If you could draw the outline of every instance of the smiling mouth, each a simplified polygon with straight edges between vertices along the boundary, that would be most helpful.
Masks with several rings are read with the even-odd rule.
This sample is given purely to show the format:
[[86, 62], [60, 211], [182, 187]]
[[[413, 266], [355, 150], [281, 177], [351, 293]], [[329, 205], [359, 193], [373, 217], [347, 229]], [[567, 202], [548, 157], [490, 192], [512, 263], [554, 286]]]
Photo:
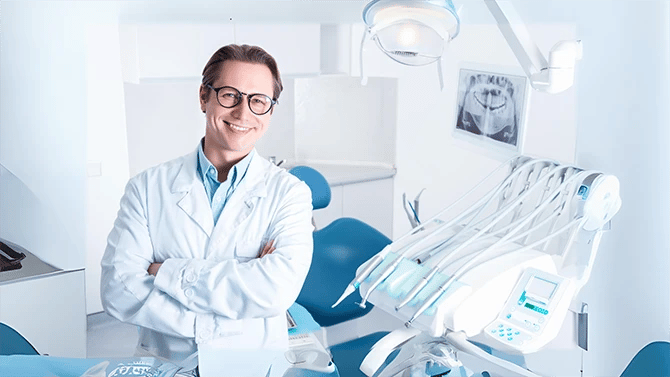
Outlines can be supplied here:
[[249, 130], [249, 128], [247, 128], [235, 125], [231, 123], [227, 122], [225, 122], [230, 128], [236, 131], [243, 132], [245, 132]]

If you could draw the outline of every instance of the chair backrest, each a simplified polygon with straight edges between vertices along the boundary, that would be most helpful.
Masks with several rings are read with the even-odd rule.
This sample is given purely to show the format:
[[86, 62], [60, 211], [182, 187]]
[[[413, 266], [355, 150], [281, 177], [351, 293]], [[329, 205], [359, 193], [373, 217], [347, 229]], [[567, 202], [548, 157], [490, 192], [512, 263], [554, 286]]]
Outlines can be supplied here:
[[25, 338], [12, 328], [3, 323], [0, 323], [0, 355], [40, 355], [37, 351]]
[[312, 193], [312, 201], [313, 209], [321, 209], [327, 207], [331, 200], [331, 192], [329, 184], [323, 175], [313, 168], [306, 166], [296, 166], [289, 170], [290, 173], [297, 177], [308, 185]]
[[634, 357], [621, 375], [621, 377], [666, 377], [670, 376], [670, 342], [658, 341], [649, 344], [639, 351]]
[[[378, 231], [362, 221], [351, 218], [340, 218], [323, 228], [313, 233], [314, 247], [312, 263], [304, 285], [296, 302], [307, 309], [320, 326], [329, 326], [363, 316], [372, 309], [371, 303], [364, 309], [355, 304], [362, 299], [358, 293], [352, 294], [335, 308], [330, 308], [355, 276], [356, 268], [383, 249], [391, 240]], [[307, 184], [312, 191], [313, 209], [325, 208], [330, 203], [331, 191], [326, 179], [315, 169], [304, 166], [298, 166], [289, 171]]]
[[371, 303], [364, 309], [356, 304], [362, 300], [358, 291], [348, 297], [335, 308], [331, 308], [349, 283], [354, 279], [357, 267], [382, 250], [391, 240], [375, 229], [359, 220], [351, 218], [339, 218], [324, 228], [313, 233], [314, 247], [312, 263], [304, 285], [296, 302], [304, 306], [321, 326], [329, 326], [363, 316], [372, 309]]

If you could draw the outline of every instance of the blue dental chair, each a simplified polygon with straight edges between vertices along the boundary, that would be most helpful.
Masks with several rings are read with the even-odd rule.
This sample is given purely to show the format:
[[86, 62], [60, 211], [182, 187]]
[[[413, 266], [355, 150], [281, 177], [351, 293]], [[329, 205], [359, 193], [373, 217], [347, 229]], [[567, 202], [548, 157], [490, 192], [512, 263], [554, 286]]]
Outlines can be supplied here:
[[[305, 307], [320, 326], [328, 327], [364, 316], [373, 308], [369, 303], [365, 309], [359, 307], [356, 303], [362, 301], [358, 292], [353, 293], [335, 308], [330, 307], [337, 300], [348, 284], [354, 278], [357, 267], [383, 249], [391, 240], [375, 229], [360, 220], [352, 218], [339, 218], [321, 229], [317, 230], [313, 233], [314, 249], [312, 263], [304, 285], [296, 302]], [[366, 377], [359, 369], [360, 364], [373, 345], [389, 332], [376, 332], [353, 340], [335, 345], [329, 349], [342, 377]], [[330, 187], [324, 176], [314, 169], [306, 166], [296, 166], [288, 171], [309, 185], [312, 192], [312, 202], [314, 210], [327, 207], [331, 199]]]
[[40, 355], [37, 351], [24, 337], [11, 327], [3, 323], [0, 323], [0, 355]]
[[647, 345], [636, 354], [623, 372], [620, 377], [666, 377], [670, 376], [670, 342], [660, 341], [656, 341]]

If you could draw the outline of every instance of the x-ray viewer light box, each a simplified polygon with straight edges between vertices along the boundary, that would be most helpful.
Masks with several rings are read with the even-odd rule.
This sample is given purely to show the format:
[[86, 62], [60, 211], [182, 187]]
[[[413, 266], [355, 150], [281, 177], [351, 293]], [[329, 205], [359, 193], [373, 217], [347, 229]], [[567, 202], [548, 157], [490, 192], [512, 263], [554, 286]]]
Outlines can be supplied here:
[[461, 140], [474, 147], [484, 154], [505, 159], [523, 153], [523, 145], [530, 91], [530, 87], [528, 79], [520, 68], [472, 63], [462, 63], [459, 68], [456, 116], [453, 135], [455, 139]]

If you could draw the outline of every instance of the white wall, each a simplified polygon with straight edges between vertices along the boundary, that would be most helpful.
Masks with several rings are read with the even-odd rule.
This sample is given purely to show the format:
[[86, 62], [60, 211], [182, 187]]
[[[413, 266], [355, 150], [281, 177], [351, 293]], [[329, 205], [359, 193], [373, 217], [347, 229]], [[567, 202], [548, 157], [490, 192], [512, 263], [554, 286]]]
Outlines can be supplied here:
[[605, 234], [591, 278], [584, 290], [584, 299], [589, 303], [591, 344], [585, 359], [585, 368], [592, 376], [614, 376], [619, 374], [637, 351], [652, 340], [670, 340], [670, 239], [667, 234], [670, 227], [670, 73], [670, 3], [666, 1], [622, 1], [613, 6], [604, 7], [586, 1], [579, 7], [578, 34], [585, 42], [584, 59], [580, 62], [577, 81], [578, 103], [577, 161], [580, 166], [601, 169], [617, 176], [621, 182], [622, 209], [614, 219], [611, 232]]
[[205, 119], [200, 107], [198, 96], [200, 84], [199, 80], [192, 80], [138, 84], [124, 83], [124, 87], [127, 129], [129, 173], [131, 177], [150, 167], [194, 151], [205, 132]]
[[88, 167], [86, 211], [86, 297], [87, 314], [102, 311], [100, 296], [100, 262], [106, 246], [106, 240], [117, 214], [119, 203], [129, 176], [129, 164], [126, 128], [126, 109], [124, 105], [124, 92], [121, 69], [119, 27], [116, 22], [91, 25], [87, 27], [86, 77], [87, 83], [87, 122], [86, 159]]
[[[20, 244], [47, 262], [64, 269], [81, 269], [85, 266], [86, 210], [85, 198], [86, 194], [86, 98], [85, 61], [86, 47], [84, 14], [88, 14], [88, 5], [57, 2], [44, 3], [3, 1], [0, 65], [2, 82], [0, 93], [0, 162], [17, 175], [34, 193], [43, 206], [44, 210], [29, 210], [16, 201], [0, 209], [0, 235]], [[43, 216], [53, 216], [59, 226], [44, 227]], [[19, 223], [27, 223], [35, 227], [22, 228]]]

